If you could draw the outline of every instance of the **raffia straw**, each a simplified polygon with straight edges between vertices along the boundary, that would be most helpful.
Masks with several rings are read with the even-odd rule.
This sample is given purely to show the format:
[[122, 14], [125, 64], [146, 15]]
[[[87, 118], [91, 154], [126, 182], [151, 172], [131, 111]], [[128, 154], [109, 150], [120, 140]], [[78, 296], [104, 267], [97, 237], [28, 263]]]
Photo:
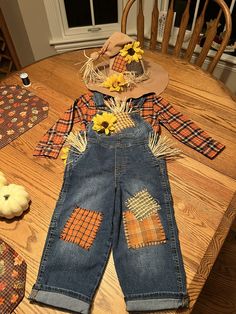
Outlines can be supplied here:
[[66, 143], [66, 144], [70, 145], [74, 148], [80, 153], [84, 152], [87, 146], [87, 141], [86, 132], [83, 132], [82, 135], [79, 131], [78, 133], [70, 132], [67, 138]]
[[141, 82], [146, 80], [149, 79], [150, 75], [149, 72], [144, 72], [142, 75], [138, 76], [136, 76], [134, 82], [135, 80], [136, 85], [138, 83], [142, 83]]
[[88, 82], [89, 83], [102, 83], [106, 78], [104, 74], [97, 68], [95, 68], [94, 63], [95, 59], [86, 55], [85, 51], [84, 50], [84, 55], [87, 59], [87, 60], [83, 66], [81, 67], [80, 72], [83, 73], [83, 79], [87, 85]]
[[104, 100], [105, 105], [110, 109], [112, 113], [117, 114], [123, 112], [130, 113], [132, 110], [132, 108], [130, 108], [130, 102], [126, 102], [128, 101], [126, 99], [122, 100], [117, 97], [106, 100]]
[[154, 156], [158, 158], [160, 157], [164, 157], [167, 159], [173, 159], [179, 157], [181, 153], [182, 153], [180, 149], [176, 148], [173, 147], [173, 143], [168, 137], [164, 136], [158, 136], [160, 135], [152, 131], [149, 136], [149, 147], [151, 150]]

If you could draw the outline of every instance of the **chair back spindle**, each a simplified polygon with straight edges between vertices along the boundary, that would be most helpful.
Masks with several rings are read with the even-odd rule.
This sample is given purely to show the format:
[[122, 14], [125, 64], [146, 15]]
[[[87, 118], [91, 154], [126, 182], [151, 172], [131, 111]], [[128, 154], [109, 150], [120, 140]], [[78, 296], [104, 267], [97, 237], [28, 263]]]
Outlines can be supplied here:
[[225, 31], [223, 39], [220, 46], [211, 62], [208, 67], [207, 71], [211, 73], [212, 73], [217, 63], [224, 51], [224, 50], [227, 45], [229, 41], [232, 29], [232, 23], [231, 14], [229, 9], [227, 5], [224, 1], [220, 0], [215, 0], [217, 3], [221, 8], [224, 14], [225, 22]]
[[157, 0], [155, 0], [154, 3], [152, 14], [151, 29], [150, 47], [151, 50], [155, 50], [156, 48], [157, 41], [158, 25], [159, 13], [158, 9], [158, 5]]
[[169, 7], [167, 15], [166, 20], [164, 31], [162, 44], [161, 51], [163, 53], [167, 53], [169, 41], [170, 39], [171, 31], [173, 22], [174, 12], [174, 0], [171, 0], [170, 7]]
[[[231, 34], [232, 24], [230, 11], [224, 0], [205, 0], [203, 7], [196, 20], [187, 48], [183, 48], [184, 41], [190, 16], [190, 8], [191, 0], [186, 0], [186, 5], [181, 20], [175, 44], [173, 49], [167, 49], [171, 46], [169, 45], [174, 16], [174, 6], [175, 2], [174, 0], [170, 0], [170, 3], [167, 14], [162, 42], [157, 46], [158, 22], [159, 15], [158, 6], [158, 0], [154, 0], [152, 11], [150, 39], [149, 49], [154, 50], [159, 46], [161, 46], [161, 52], [167, 54], [172, 50], [172, 54], [176, 57], [183, 57], [186, 61], [190, 62], [195, 51], [196, 46], [198, 46], [202, 31], [205, 21], [205, 17], [208, 4], [213, 1], [217, 3], [219, 7], [219, 13], [215, 19], [208, 28], [204, 44], [196, 60], [196, 65], [201, 67], [206, 58], [211, 47], [213, 41], [217, 33], [217, 28], [222, 14], [224, 15], [225, 21], [225, 30], [223, 39], [219, 48], [216, 52], [209, 65], [207, 71], [212, 73], [224, 50], [227, 45]], [[137, 38], [143, 47], [144, 41], [144, 20], [145, 16], [143, 8], [143, 0], [138, 0], [137, 23]], [[129, 11], [136, 0], [128, 0], [122, 14], [121, 27], [122, 32], [126, 33], [127, 29], [126, 27]]]
[[202, 66], [210, 48], [213, 41], [216, 35], [217, 31], [217, 29], [222, 11], [221, 8], [220, 10], [217, 17], [212, 23], [209, 27], [205, 41], [202, 49], [197, 59], [196, 63], [198, 66]]
[[206, 10], [209, 0], [206, 0], [203, 8], [201, 13], [197, 19], [196, 22], [189, 44], [184, 57], [189, 62], [193, 54], [195, 47], [199, 40], [199, 38], [204, 22], [205, 14]]
[[143, 5], [143, 0], [138, 0], [138, 7], [137, 24], [137, 39], [140, 43], [141, 46], [143, 46], [144, 40], [144, 22]]
[[188, 23], [190, 14], [189, 13], [190, 4], [190, 0], [188, 0], [187, 3], [186, 7], [183, 14], [181, 21], [177, 38], [173, 53], [177, 58], [180, 54], [181, 49], [184, 39], [184, 38]]

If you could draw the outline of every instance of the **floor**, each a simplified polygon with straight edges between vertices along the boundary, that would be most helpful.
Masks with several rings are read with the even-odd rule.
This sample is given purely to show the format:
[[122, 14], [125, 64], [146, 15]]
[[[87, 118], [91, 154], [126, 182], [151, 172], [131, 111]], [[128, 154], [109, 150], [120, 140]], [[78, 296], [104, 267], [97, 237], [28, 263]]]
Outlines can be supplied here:
[[191, 314], [236, 314], [236, 221], [230, 231], [223, 246], [220, 254], [215, 264], [204, 288], [203, 289], [198, 301], [195, 306]]

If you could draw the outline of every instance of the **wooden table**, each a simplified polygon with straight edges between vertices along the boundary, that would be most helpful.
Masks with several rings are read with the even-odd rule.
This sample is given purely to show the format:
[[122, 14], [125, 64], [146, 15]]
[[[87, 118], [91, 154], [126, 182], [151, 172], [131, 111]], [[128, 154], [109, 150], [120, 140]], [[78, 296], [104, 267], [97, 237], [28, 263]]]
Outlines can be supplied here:
[[[184, 152], [184, 158], [168, 163], [168, 167], [181, 245], [187, 277], [187, 286], [191, 301], [190, 310], [184, 310], [183, 313], [189, 313], [193, 307], [209, 274], [234, 218], [236, 209], [236, 166], [235, 162], [236, 150], [236, 105], [231, 96], [224, 86], [209, 75], [201, 70], [180, 60], [147, 51], [146, 55], [165, 67], [169, 73], [170, 79], [169, 86], [163, 94], [177, 109], [186, 114], [213, 137], [226, 145], [226, 149], [213, 161], [205, 157], [175, 140], [175, 144]], [[0, 168], [6, 175], [9, 182], [25, 185], [32, 198], [32, 203], [29, 211], [21, 218], [10, 221], [0, 221], [0, 236], [19, 251], [26, 260], [28, 265], [26, 291], [24, 299], [14, 313], [57, 313], [61, 311], [29, 303], [27, 298], [35, 281], [44, 244], [49, 224], [61, 186], [64, 166], [60, 158], [56, 160], [32, 157], [32, 153], [36, 144], [47, 130], [74, 100], [87, 90], [81, 80], [79, 71], [80, 65], [74, 65], [83, 59], [83, 51], [75, 51], [45, 59], [26, 68], [32, 83], [30, 89], [50, 103], [49, 117], [0, 151]], [[92, 310], [92, 314], [122, 314], [126, 312], [122, 294], [111, 257], [101, 284], [95, 298]], [[18, 74], [14, 74], [3, 80], [1, 84], [21, 84]], [[175, 310], [167, 313], [176, 313]], [[163, 127], [162, 132], [166, 133]]]

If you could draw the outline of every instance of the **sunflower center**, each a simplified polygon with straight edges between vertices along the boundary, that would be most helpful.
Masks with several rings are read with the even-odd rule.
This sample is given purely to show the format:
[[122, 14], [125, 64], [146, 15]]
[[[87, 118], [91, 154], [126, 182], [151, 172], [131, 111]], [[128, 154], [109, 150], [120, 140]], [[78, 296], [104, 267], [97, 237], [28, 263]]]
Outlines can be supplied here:
[[5, 195], [4, 196], [5, 200], [9, 200], [7, 199], [11, 196], [8, 194], [7, 194]]
[[105, 128], [107, 128], [109, 125], [110, 124], [106, 121], [103, 121], [101, 125]]
[[128, 49], [128, 53], [131, 57], [132, 56], [135, 54], [135, 50], [133, 48], [129, 48], [131, 49]]

